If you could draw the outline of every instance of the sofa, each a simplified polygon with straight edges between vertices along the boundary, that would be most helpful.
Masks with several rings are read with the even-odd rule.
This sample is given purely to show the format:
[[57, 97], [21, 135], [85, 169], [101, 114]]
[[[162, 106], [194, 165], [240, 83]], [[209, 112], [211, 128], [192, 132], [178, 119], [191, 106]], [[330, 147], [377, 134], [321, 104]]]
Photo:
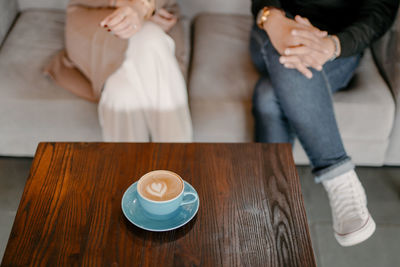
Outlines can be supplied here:
[[[0, 0], [0, 80], [0, 156], [32, 156], [39, 141], [101, 141], [101, 131], [98, 122], [96, 105], [79, 98], [57, 86], [47, 77], [41, 75], [41, 70], [54, 54], [63, 47], [63, 28], [65, 17], [65, 10], [68, 0], [20, 0], [16, 1]], [[188, 82], [189, 98], [194, 130], [194, 142], [253, 142], [253, 118], [251, 112], [251, 101], [253, 88], [259, 76], [250, 59], [248, 45], [250, 29], [253, 21], [250, 12], [250, 1], [232, 0], [181, 0], [180, 2], [185, 19], [188, 54]], [[400, 111], [396, 108], [398, 104], [400, 83], [398, 79], [399, 69], [400, 47], [397, 43], [400, 23], [397, 19], [391, 30], [382, 38], [366, 51], [359, 67], [349, 87], [333, 96], [335, 111], [346, 149], [357, 165], [377, 166], [388, 165], [400, 165]], [[308, 160], [297, 141], [294, 147], [295, 162], [299, 164], [307, 164]]]

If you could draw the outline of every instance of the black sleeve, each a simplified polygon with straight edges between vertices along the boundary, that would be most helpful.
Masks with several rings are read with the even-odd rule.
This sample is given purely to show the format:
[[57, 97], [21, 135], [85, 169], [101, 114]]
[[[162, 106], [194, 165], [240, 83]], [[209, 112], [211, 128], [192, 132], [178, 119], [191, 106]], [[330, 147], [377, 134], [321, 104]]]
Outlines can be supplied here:
[[396, 15], [399, 3], [399, 0], [366, 0], [362, 7], [361, 5], [358, 15], [356, 14], [357, 18], [354, 23], [337, 34], [341, 44], [341, 53], [340, 57], [346, 57], [354, 55], [361, 52], [374, 41], [383, 35], [389, 28], [393, 22]]
[[256, 19], [258, 13], [262, 8], [266, 7], [270, 7], [270, 6], [274, 7], [281, 8], [281, 5], [280, 0], [252, 0], [252, 5], [251, 7], [252, 13], [255, 19]]

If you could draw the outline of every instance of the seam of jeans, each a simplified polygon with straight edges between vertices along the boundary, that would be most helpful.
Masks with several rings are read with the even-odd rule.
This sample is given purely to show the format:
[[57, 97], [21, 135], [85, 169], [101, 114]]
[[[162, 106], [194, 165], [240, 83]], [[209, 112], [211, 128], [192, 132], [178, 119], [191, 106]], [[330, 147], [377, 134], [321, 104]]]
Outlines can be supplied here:
[[257, 32], [253, 32], [252, 37], [253, 38], [255, 39], [260, 47], [264, 47], [264, 42]]
[[261, 49], [261, 53], [263, 58], [264, 63], [265, 63], [268, 74], [269, 74], [269, 60], [267, 59], [266, 50], [266, 44], [267, 46], [266, 42]]
[[329, 94], [332, 95], [331, 92], [331, 90], [332, 88], [327, 76], [326, 72], [323, 70], [321, 72], [327, 87]]
[[264, 61], [266, 65], [268, 74], [269, 74], [270, 64], [269, 59], [268, 61], [267, 50], [267, 46], [272, 43], [271, 42], [269, 38], [266, 38], [265, 42], [263, 44], [261, 49], [261, 53], [263, 57]]
[[[263, 38], [261, 35], [261, 30], [258, 29], [258, 26], [253, 26], [252, 30], [251, 31], [251, 38], [254, 38], [257, 42], [259, 46], [260, 47], [264, 47], [266, 42], [268, 42], [268, 37], [266, 38]], [[265, 41], [263, 40], [265, 39]]]
[[[257, 43], [260, 48], [260, 51], [267, 71], [268, 73], [268, 61], [266, 55], [266, 47], [267, 45], [270, 41], [268, 37], [266, 38], [262, 38], [264, 37], [260, 36], [260, 30], [256, 29], [252, 29], [251, 34], [251, 38], [253, 38]], [[254, 26], [257, 27], [259, 26]]]

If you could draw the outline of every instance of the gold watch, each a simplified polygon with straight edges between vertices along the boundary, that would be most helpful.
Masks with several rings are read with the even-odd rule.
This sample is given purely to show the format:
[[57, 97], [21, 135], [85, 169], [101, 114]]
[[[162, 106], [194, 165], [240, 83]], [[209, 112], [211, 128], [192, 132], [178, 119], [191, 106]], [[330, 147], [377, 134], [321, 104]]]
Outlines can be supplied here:
[[264, 7], [264, 8], [260, 10], [257, 16], [256, 22], [258, 26], [260, 29], [264, 29], [264, 24], [268, 19], [269, 14], [270, 16], [271, 8], [267, 7]]

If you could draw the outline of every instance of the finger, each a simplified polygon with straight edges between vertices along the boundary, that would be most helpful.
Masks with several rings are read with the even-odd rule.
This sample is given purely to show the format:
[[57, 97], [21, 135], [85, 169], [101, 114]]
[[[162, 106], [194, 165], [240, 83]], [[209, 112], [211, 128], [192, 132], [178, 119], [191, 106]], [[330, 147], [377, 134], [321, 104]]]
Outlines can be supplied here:
[[321, 38], [321, 37], [314, 35], [316, 34], [312, 32], [307, 30], [293, 30], [292, 33], [293, 36], [295, 36], [308, 39], [313, 42], [317, 44], [321, 47], [324, 52], [328, 54], [330, 52], [326, 49], [323, 49], [324, 46], [323, 41]]
[[318, 33], [318, 35], [322, 35], [326, 36], [327, 32], [326, 31], [322, 31], [314, 26], [315, 25], [312, 25], [310, 21], [306, 18], [296, 14], [295, 21], [303, 25], [307, 26], [312, 27], [313, 31]]
[[311, 79], [313, 77], [312, 73], [307, 67], [300, 63], [299, 63], [295, 65], [296, 69], [306, 77], [306, 78]]
[[168, 19], [166, 20], [173, 19], [175, 16], [171, 13], [169, 12], [165, 9], [164, 8], [160, 9], [157, 13], [159, 15], [163, 18]]
[[168, 31], [176, 24], [177, 20], [176, 18], [175, 18], [168, 20], [156, 15], [157, 16], [153, 16], [153, 18], [151, 20], [160, 26], [164, 31]]
[[163, 21], [163, 19], [157, 14], [156, 14], [150, 18], [150, 20], [158, 24], [162, 22], [160, 21]]
[[[317, 58], [319, 55], [310, 49], [306, 47], [299, 47], [295, 48], [286, 49], [284, 54], [289, 54], [292, 56], [287, 56], [282, 59], [284, 63], [296, 61], [297, 62], [301, 61], [299, 62], [303, 63], [306, 67], [311, 67], [319, 71], [323, 70], [322, 69], [322, 66]], [[300, 53], [296, 53], [295, 51], [301, 51]], [[294, 59], [293, 56], [297, 56]], [[294, 60], [297, 58], [299, 60]]]
[[311, 22], [306, 18], [299, 15], [298, 14], [295, 18], [295, 21], [306, 26], [308, 26], [312, 28], [313, 33], [314, 33], [321, 37], [324, 37], [328, 35], [327, 31], [322, 31], [311, 24]]
[[117, 16], [119, 16], [121, 11], [120, 10], [116, 10], [113, 12], [104, 19], [101, 21], [100, 25], [104, 27], [108, 25], [111, 20]]
[[125, 10], [120, 8], [120, 9], [115, 10], [109, 17], [108, 16], [104, 22], [105, 25], [108, 25], [108, 27], [112, 27], [116, 25], [122, 21], [125, 17], [127, 15], [125, 12]]
[[293, 29], [291, 32], [292, 35], [294, 36], [298, 36], [302, 37], [307, 38], [316, 42], [320, 42], [321, 41], [321, 37], [313, 31], [309, 29], [301, 30], [303, 29]]
[[284, 66], [286, 68], [291, 69], [295, 69], [296, 68], [294, 64], [289, 63], [285, 63]]
[[[124, 18], [125, 17], [120, 14], [116, 14], [118, 15], [111, 14], [110, 16], [105, 19], [105, 20], [101, 22], [101, 26], [106, 27], [114, 26], [115, 25], [122, 21]], [[114, 16], [111, 16], [112, 15]]]
[[100, 26], [104, 27], [108, 27], [108, 20], [109, 22], [114, 15], [114, 13], [111, 14], [105, 18], [100, 22]]
[[177, 18], [172, 18], [174, 19], [166, 20], [165, 21], [165, 26], [169, 27], [167, 28], [172, 28], [177, 22]]
[[172, 20], [166, 19], [165, 18], [158, 15], [158, 14], [152, 17], [152, 21], [157, 22], [155, 23], [160, 24], [165, 25], [165, 24], [170, 22]]
[[138, 30], [139, 29], [132, 26], [129, 26], [129, 27], [125, 29], [122, 31], [121, 31], [117, 34], [116, 35], [121, 38], [123, 39], [127, 39], [133, 36]]
[[322, 42], [318, 41], [317, 42], [301, 36], [293, 36], [293, 38], [290, 42], [293, 44], [289, 46], [295, 46], [295, 47], [299, 46], [303, 46], [302, 45], [310, 48], [314, 50], [323, 53], [327, 53], [324, 51], [326, 51], [325, 47]]
[[291, 47], [284, 50], [284, 54], [288, 56], [290, 55], [294, 55], [299, 56], [312, 53], [314, 50], [309, 47], [305, 46], [299, 46], [295, 47]]
[[322, 38], [326, 36], [326, 31], [322, 37], [320, 33], [315, 33], [315, 31], [314, 31], [309, 28], [304, 30], [300, 29], [296, 29], [292, 30], [291, 34], [294, 36], [298, 36], [302, 37], [307, 38], [316, 42], [322, 43]]
[[[322, 57], [323, 58], [324, 56], [317, 52], [313, 49], [309, 47], [305, 46], [299, 46], [295, 47], [291, 47], [284, 50], [284, 55], [289, 56], [298, 56], [313, 55], [312, 59], [313, 58], [317, 57], [322, 59], [320, 61], [323, 61]], [[321, 64], [317, 63], [320, 62], [316, 58], [315, 62], [317, 62], [316, 65], [316, 66]]]
[[304, 18], [299, 15], [296, 15], [295, 17], [295, 21], [299, 23], [304, 25], [313, 26], [307, 18]]
[[[118, 35], [119, 34], [127, 29], [129, 29], [133, 27], [134, 27], [134, 25], [129, 23], [127, 23], [121, 24], [123, 23], [119, 24], [115, 27], [114, 28], [110, 28], [114, 34]], [[136, 24], [135, 27], [137, 27]]]
[[164, 19], [160, 17], [160, 16], [156, 14], [156, 15], [153, 16], [149, 19], [155, 23], [159, 24], [164, 23]]
[[295, 21], [305, 26], [311, 27], [313, 33], [317, 35], [318, 36], [323, 37], [327, 36], [328, 33], [326, 31], [322, 31], [311, 24], [311, 23], [307, 18], [303, 17], [299, 16], [301, 15], [296, 15], [295, 17]]
[[318, 59], [317, 61], [314, 57], [308, 55], [304, 55], [301, 59], [302, 62], [305, 66], [314, 68], [314, 69], [318, 71], [322, 71], [322, 67], [320, 63], [319, 65]]
[[300, 57], [296, 56], [282, 56], [279, 58], [279, 62], [284, 65], [287, 64], [297, 65], [297, 64], [301, 63]]
[[121, 29], [125, 29], [127, 26], [131, 25], [129, 17], [124, 17], [124, 19], [122, 21], [115, 25], [109, 25], [109, 29], [113, 31], [115, 33], [121, 30]]
[[301, 61], [299, 57], [295, 56], [283, 56], [278, 60], [286, 67], [285, 65], [292, 66], [293, 66], [300, 72], [305, 76], [310, 79], [312, 78], [312, 73]]
[[322, 31], [319, 29], [315, 27], [312, 27], [308, 29], [311, 30], [316, 36], [317, 34], [317, 36], [322, 38], [327, 36], [328, 34], [328, 32], [326, 31]]

